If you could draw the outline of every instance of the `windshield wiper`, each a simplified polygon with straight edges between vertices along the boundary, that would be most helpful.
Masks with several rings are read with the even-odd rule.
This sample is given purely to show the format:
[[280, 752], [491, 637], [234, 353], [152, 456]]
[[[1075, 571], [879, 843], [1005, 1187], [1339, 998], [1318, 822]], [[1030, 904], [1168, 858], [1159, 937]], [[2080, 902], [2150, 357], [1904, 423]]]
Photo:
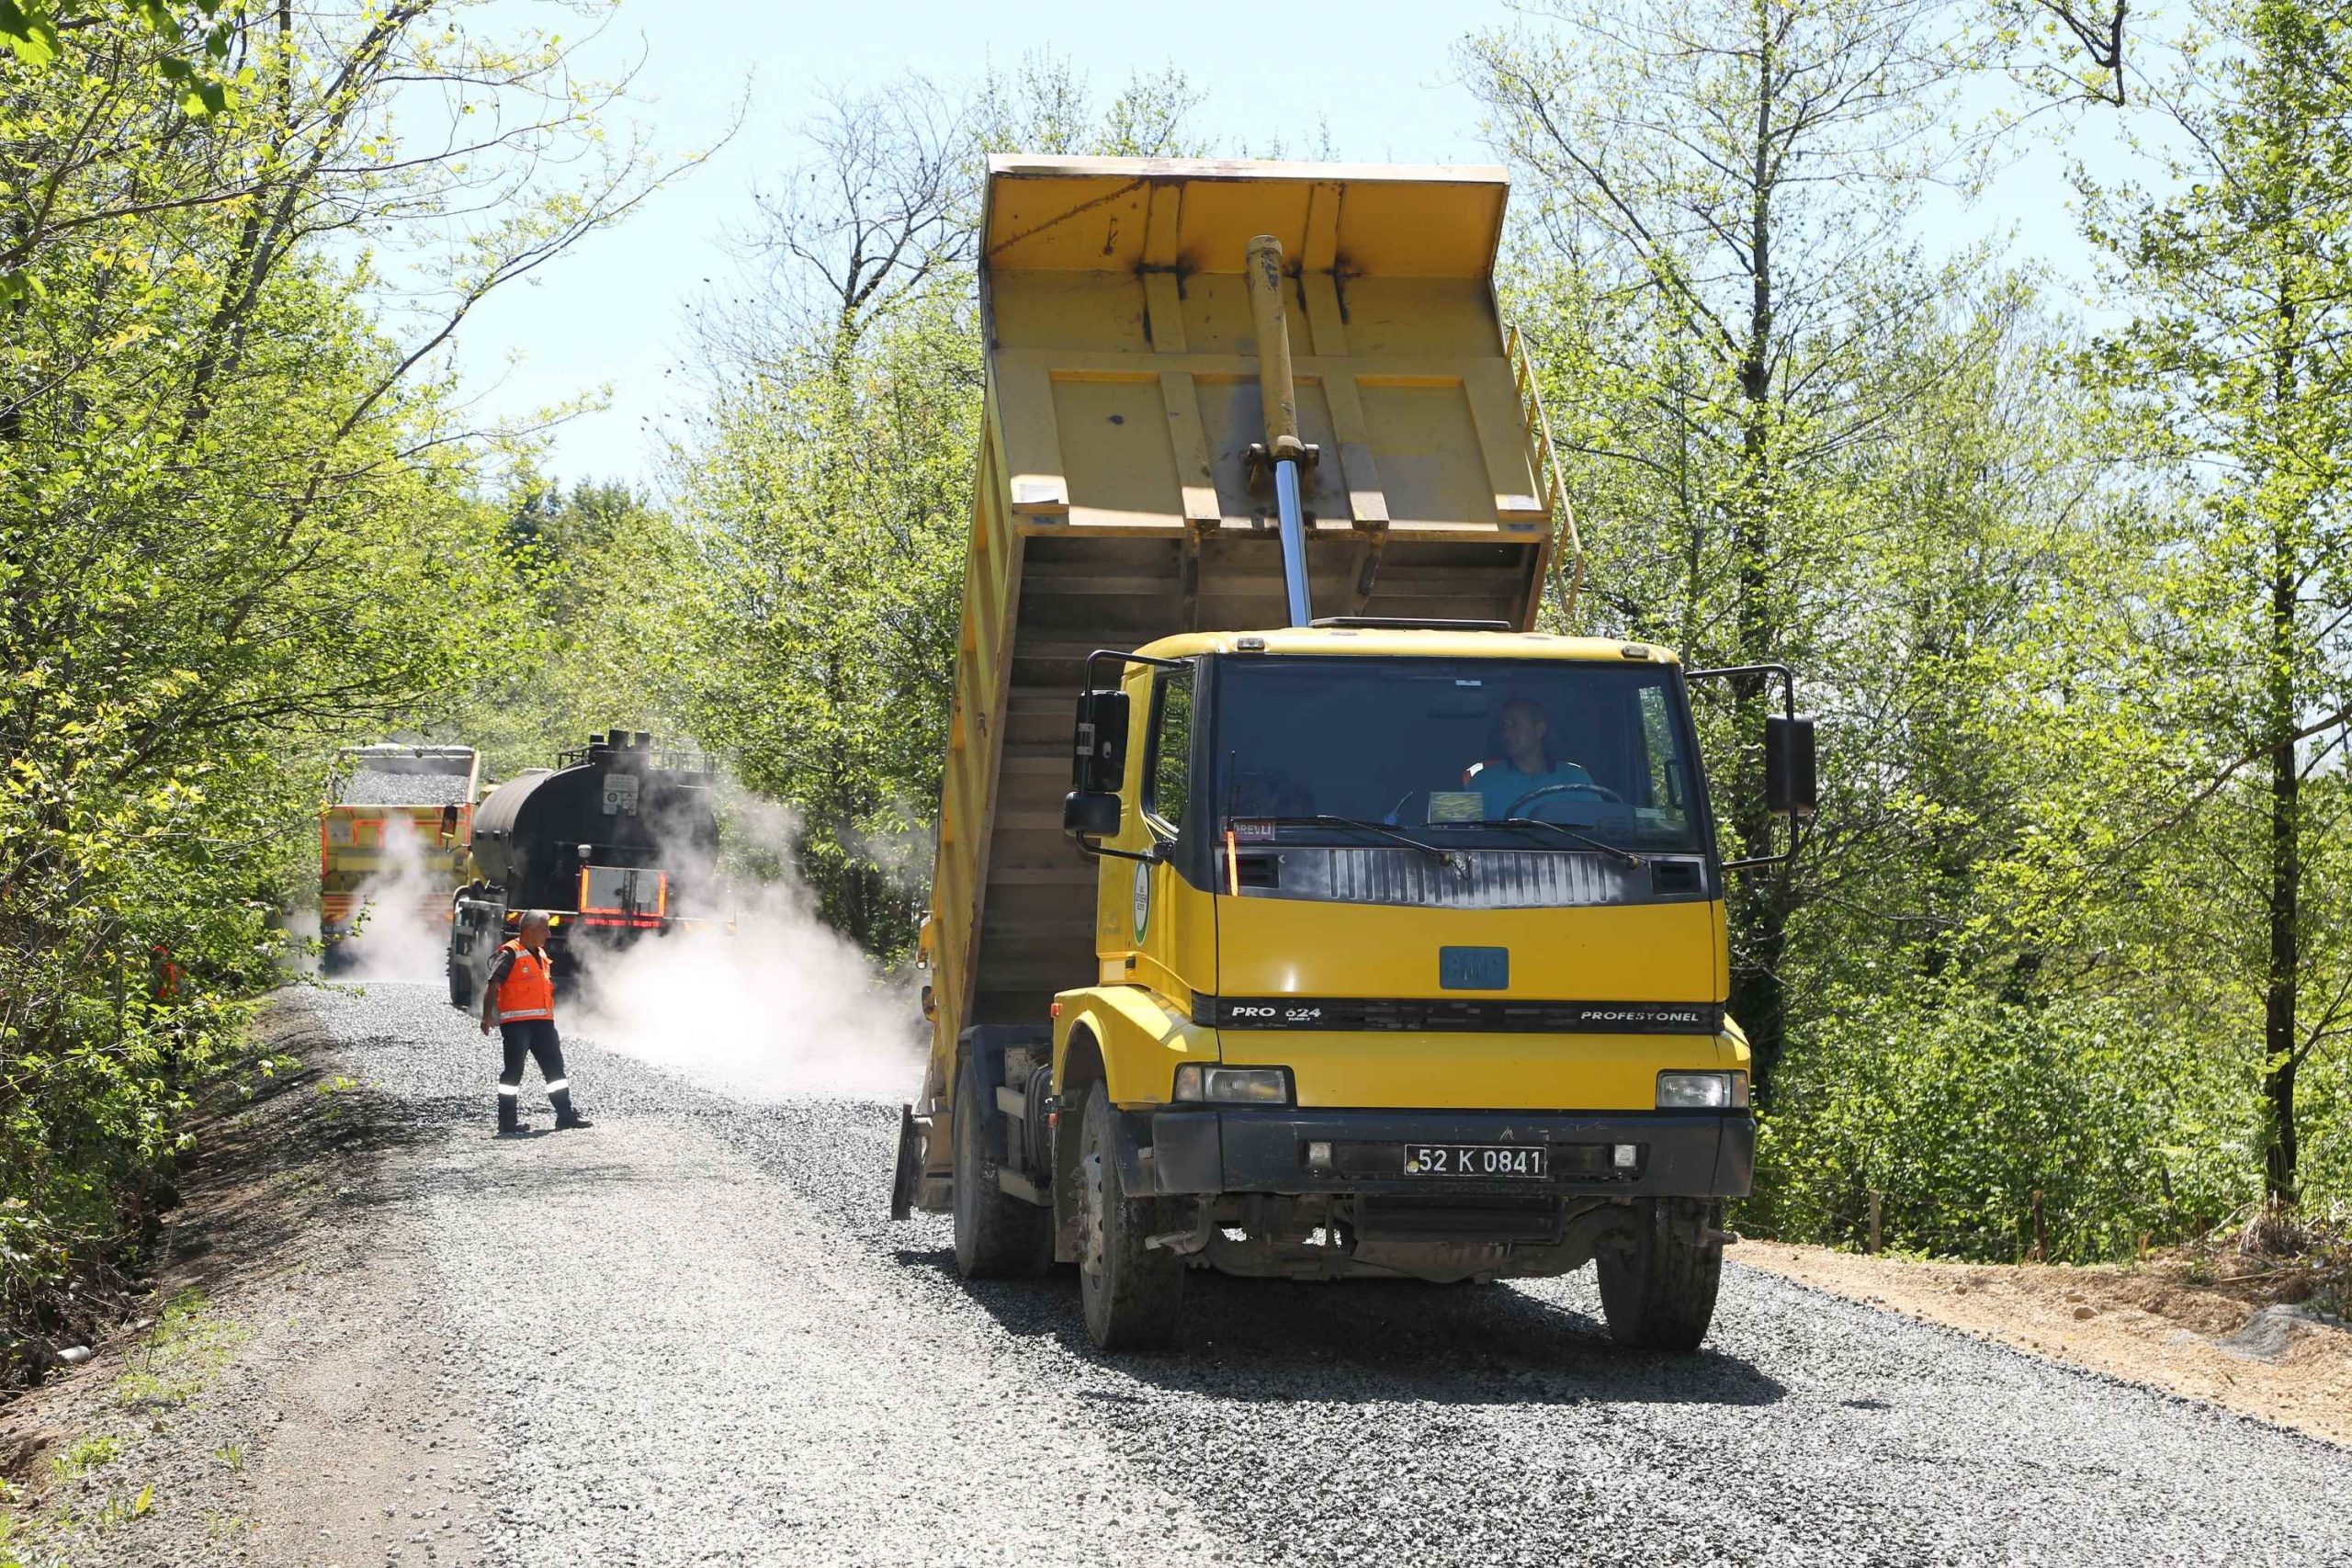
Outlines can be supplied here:
[[1349, 817], [1317, 813], [1306, 815], [1252, 818], [1277, 826], [1325, 826], [1350, 829], [1369, 833], [1390, 840], [1449, 864], [1454, 859], [1452, 852], [1413, 838], [1384, 825]]
[[1473, 821], [1464, 821], [1430, 824], [1433, 828], [1463, 829], [1487, 828], [1535, 829], [1569, 838], [1585, 846], [1619, 857], [1631, 866], [1639, 866], [1645, 863], [1643, 857], [1631, 851], [1561, 824], [1522, 818]]

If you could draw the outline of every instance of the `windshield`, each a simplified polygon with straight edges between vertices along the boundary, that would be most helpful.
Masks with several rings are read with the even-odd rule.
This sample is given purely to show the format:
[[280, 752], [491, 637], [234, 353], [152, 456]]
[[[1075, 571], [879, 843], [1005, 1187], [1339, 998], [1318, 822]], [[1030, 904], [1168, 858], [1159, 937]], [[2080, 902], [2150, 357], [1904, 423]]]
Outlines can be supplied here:
[[1375, 826], [1449, 848], [1491, 846], [1591, 850], [1595, 844], [1664, 852], [1700, 851], [1696, 784], [1679, 683], [1670, 668], [1645, 662], [1611, 665], [1579, 661], [1264, 657], [1220, 660], [1212, 762], [1215, 816], [1242, 841], [1381, 842]]

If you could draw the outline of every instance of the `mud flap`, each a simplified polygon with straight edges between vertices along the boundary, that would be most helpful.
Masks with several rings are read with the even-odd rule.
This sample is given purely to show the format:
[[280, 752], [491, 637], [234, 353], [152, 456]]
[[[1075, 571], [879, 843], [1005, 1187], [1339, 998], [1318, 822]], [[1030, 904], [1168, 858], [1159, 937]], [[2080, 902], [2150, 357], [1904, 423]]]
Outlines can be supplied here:
[[890, 1218], [895, 1221], [910, 1220], [913, 1206], [922, 1186], [923, 1158], [922, 1134], [910, 1104], [902, 1104], [900, 1123], [890, 1202]]

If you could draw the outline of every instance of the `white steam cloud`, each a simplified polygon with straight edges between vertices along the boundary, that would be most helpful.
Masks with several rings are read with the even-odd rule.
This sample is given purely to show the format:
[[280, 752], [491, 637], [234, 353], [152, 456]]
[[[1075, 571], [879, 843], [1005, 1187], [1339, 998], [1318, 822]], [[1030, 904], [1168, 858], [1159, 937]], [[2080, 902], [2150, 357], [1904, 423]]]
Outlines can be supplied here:
[[356, 934], [342, 940], [337, 966], [345, 976], [360, 981], [440, 981], [445, 977], [448, 931], [447, 920], [453, 886], [446, 864], [428, 861], [427, 846], [413, 819], [396, 815], [383, 820], [382, 868], [368, 876], [357, 891]]
[[283, 913], [286, 945], [284, 960], [290, 973], [299, 976], [315, 977], [320, 972], [318, 943], [322, 930], [318, 908], [306, 905], [300, 905]]
[[915, 1092], [924, 1055], [914, 980], [906, 975], [885, 976], [860, 949], [821, 923], [808, 888], [791, 870], [792, 817], [772, 804], [729, 790], [724, 810], [732, 859], [772, 868], [763, 874], [736, 879], [684, 914], [714, 916], [616, 951], [585, 951], [580, 996], [560, 1010], [565, 1030], [738, 1098], [902, 1100]]

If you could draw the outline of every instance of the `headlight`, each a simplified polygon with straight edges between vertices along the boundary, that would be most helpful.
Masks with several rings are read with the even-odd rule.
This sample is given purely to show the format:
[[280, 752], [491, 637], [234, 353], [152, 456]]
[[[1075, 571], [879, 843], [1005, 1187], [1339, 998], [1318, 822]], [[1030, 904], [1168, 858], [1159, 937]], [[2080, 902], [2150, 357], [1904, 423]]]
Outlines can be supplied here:
[[1189, 1064], [1177, 1067], [1173, 1098], [1178, 1102], [1195, 1102], [1283, 1105], [1291, 1102], [1289, 1069], [1279, 1067], [1234, 1067]]
[[1657, 1109], [1739, 1109], [1748, 1105], [1747, 1075], [1742, 1071], [1725, 1072], [1670, 1072], [1658, 1075], [1656, 1102]]

